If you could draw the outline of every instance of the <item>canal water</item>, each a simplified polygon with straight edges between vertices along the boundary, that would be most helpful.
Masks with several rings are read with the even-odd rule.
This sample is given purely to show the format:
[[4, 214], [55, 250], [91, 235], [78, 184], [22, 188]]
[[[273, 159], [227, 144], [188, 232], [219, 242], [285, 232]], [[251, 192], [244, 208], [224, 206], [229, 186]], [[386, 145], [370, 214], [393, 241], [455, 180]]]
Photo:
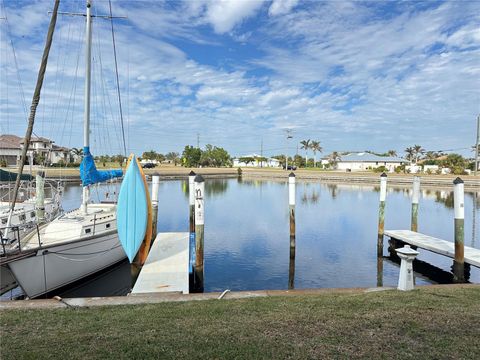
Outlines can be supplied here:
[[[388, 239], [384, 240], [384, 259], [377, 259], [377, 236], [379, 187], [364, 185], [334, 184], [297, 181], [296, 202], [296, 248], [294, 260], [290, 255], [288, 199], [287, 181], [242, 180], [232, 179], [206, 179], [205, 203], [205, 291], [279, 289], [289, 289], [355, 287], [396, 286], [398, 280], [399, 264], [388, 257]], [[453, 240], [453, 193], [449, 189], [439, 190], [424, 188], [421, 193], [418, 222], [420, 232], [447, 240]], [[160, 183], [158, 232], [188, 232], [188, 183], [184, 181], [165, 181]], [[60, 294], [65, 297], [121, 295], [129, 292], [131, 284], [129, 263], [125, 262]], [[419, 261], [414, 264], [417, 285], [451, 281], [452, 259], [420, 249]], [[411, 191], [407, 188], [389, 186], [386, 204], [385, 229], [410, 229]], [[465, 195], [465, 246], [480, 248], [479, 232], [480, 194], [476, 196], [468, 191]], [[70, 185], [65, 188], [62, 207], [67, 211], [78, 207], [82, 189], [77, 185]], [[104, 185], [92, 190], [92, 198], [96, 201], [114, 197], [119, 188], [112, 185]], [[470, 282], [480, 283], [480, 270], [472, 267], [470, 271]]]

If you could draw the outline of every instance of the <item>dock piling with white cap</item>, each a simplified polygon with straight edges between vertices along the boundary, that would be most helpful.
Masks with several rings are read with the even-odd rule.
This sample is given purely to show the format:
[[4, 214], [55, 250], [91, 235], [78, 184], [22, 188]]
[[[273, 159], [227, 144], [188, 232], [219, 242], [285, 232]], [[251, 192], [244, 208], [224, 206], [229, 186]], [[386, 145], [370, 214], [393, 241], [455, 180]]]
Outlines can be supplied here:
[[377, 256], [383, 256], [383, 243], [384, 227], [385, 211], [385, 207], [387, 187], [387, 175], [383, 172], [380, 177], [380, 202], [379, 206], [378, 225], [378, 229], [377, 252]]
[[464, 183], [461, 178], [457, 177], [453, 182], [454, 186], [454, 230], [455, 256], [453, 268], [454, 272], [454, 282], [464, 282]]

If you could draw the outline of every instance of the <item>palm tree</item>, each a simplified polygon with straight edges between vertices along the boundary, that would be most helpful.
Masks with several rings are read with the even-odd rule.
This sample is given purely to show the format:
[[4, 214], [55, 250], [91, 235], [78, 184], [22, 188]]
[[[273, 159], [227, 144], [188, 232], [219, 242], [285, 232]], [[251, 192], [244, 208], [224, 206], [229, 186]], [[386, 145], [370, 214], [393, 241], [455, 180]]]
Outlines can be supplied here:
[[308, 157], [308, 150], [310, 147], [310, 139], [306, 140], [304, 140], [300, 142], [301, 146], [302, 144], [301, 149], [304, 149], [306, 153], [305, 160], [305, 167], [307, 167]]
[[428, 160], [434, 160], [438, 157], [438, 153], [437, 153], [434, 151], [429, 151], [425, 153], [425, 158]]
[[397, 155], [397, 151], [395, 150], [388, 150], [387, 155], [388, 153], [388, 156], [392, 157], [396, 157]]
[[165, 155], [166, 159], [172, 161], [176, 167], [178, 160], [179, 162], [179, 153], [175, 152], [170, 152]]
[[314, 154], [314, 167], [316, 167], [316, 152], [317, 152], [321, 153], [323, 149], [322, 148], [320, 145], [320, 141], [316, 141], [312, 140], [311, 143], [310, 147], [312, 150]]
[[74, 162], [78, 160], [77, 159], [82, 157], [83, 155], [83, 149], [81, 148], [75, 148], [75, 147], [70, 149], [71, 156], [70, 157], [70, 162]]
[[404, 151], [406, 154], [406, 159], [410, 161], [412, 161], [413, 160], [415, 155], [415, 150], [411, 147], [409, 147], [404, 150]]
[[415, 157], [415, 163], [416, 165], [421, 155], [423, 155], [425, 153], [425, 149], [424, 149], [419, 145], [414, 145], [413, 148]]
[[328, 156], [330, 164], [332, 164], [332, 167], [336, 167], [336, 165], [341, 159], [341, 158], [338, 152], [334, 151]]

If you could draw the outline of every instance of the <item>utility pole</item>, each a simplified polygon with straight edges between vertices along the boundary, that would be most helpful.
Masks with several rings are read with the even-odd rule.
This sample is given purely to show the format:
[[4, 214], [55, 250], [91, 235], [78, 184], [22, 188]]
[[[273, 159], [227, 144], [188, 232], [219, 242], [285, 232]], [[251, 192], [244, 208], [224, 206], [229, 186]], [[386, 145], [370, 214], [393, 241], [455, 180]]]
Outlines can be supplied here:
[[288, 140], [293, 138], [292, 134], [291, 136], [292, 129], [285, 129], [286, 133], [287, 146], [285, 156], [285, 170], [288, 171]]
[[479, 166], [479, 153], [480, 135], [480, 113], [477, 117], [477, 135], [476, 139], [475, 158], [475, 163], [474, 174], [476, 177]]
[[200, 149], [200, 135], [201, 134], [197, 133], [197, 148]]

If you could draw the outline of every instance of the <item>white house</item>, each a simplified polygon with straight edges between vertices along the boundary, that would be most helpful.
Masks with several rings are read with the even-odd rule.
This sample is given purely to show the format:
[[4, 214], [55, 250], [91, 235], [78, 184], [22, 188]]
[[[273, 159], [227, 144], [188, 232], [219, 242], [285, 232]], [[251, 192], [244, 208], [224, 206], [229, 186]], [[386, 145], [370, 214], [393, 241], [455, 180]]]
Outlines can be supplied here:
[[[266, 158], [262, 162], [262, 156], [255, 154], [244, 155], [244, 156], [237, 157], [233, 159], [233, 166], [236, 167], [281, 167], [279, 159], [270, 158]], [[246, 159], [253, 160], [251, 161], [246, 161]]]
[[423, 171], [426, 172], [436, 173], [439, 169], [439, 166], [437, 165], [423, 165]]
[[[41, 157], [44, 159], [46, 164], [55, 164], [61, 162], [67, 163], [71, 162], [70, 149], [55, 145], [54, 141], [41, 137], [32, 137], [27, 152], [27, 163], [29, 163], [30, 159], [37, 157]], [[0, 159], [3, 159], [8, 165], [12, 166], [16, 165], [20, 162], [22, 150], [24, 145], [24, 141], [23, 138], [13, 135], [4, 134], [6, 135], [0, 135]]]
[[404, 168], [408, 171], [407, 172], [414, 174], [422, 172], [422, 166], [413, 164], [414, 165], [409, 165]]
[[387, 171], [393, 172], [396, 167], [406, 164], [409, 164], [409, 161], [398, 157], [387, 157], [379, 156], [374, 154], [363, 152], [357, 153], [350, 153], [350, 154], [341, 156], [339, 161], [337, 162], [336, 167], [337, 169], [347, 171], [362, 171], [377, 168], [383, 166], [385, 167]]

